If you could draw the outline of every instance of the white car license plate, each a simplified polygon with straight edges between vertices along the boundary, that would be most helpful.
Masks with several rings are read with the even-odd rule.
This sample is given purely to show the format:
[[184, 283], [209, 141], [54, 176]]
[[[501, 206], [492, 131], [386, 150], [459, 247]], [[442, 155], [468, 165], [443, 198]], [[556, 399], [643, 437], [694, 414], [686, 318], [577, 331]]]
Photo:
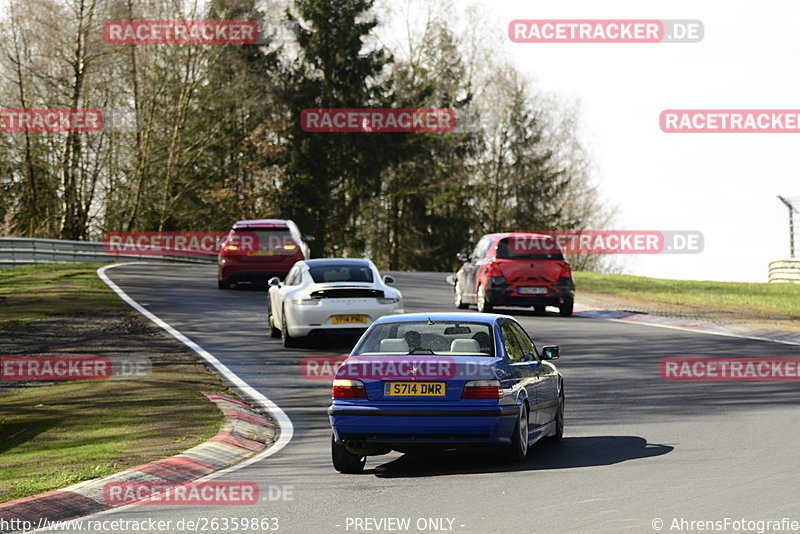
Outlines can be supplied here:
[[354, 323], [359, 324], [363, 324], [367, 323], [367, 315], [338, 315], [332, 317], [333, 324], [349, 324]]

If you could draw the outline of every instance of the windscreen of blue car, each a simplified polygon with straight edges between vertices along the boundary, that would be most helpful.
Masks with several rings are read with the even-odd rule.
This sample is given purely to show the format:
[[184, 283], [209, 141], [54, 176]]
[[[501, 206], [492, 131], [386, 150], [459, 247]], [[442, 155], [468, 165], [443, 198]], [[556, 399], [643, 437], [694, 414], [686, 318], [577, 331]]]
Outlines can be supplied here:
[[350, 265], [343, 265], [310, 267], [309, 271], [314, 282], [317, 283], [343, 282], [352, 282], [373, 283], [373, 278], [372, 269], [367, 265], [358, 264]]
[[367, 334], [355, 354], [372, 356], [406, 354], [422, 354], [447, 356], [464, 355], [494, 356], [494, 345], [491, 325], [485, 323], [444, 321], [438, 322], [416, 321], [412, 322], [394, 322], [375, 325]]

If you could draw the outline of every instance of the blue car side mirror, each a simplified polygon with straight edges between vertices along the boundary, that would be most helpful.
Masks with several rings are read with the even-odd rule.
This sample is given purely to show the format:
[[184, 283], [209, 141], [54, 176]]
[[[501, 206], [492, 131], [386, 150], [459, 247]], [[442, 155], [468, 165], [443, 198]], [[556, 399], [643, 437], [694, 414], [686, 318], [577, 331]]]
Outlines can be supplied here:
[[560, 350], [558, 345], [550, 345], [542, 347], [542, 360], [554, 360], [559, 358], [560, 354]]

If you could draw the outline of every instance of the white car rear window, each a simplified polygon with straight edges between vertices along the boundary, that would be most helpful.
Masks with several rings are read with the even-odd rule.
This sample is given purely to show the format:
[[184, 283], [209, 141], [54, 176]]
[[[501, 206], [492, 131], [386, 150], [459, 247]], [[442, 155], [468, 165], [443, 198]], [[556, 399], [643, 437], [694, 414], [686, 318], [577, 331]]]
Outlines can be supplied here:
[[336, 266], [312, 267], [308, 268], [312, 278], [315, 283], [345, 282], [352, 282], [373, 283], [373, 275], [372, 271], [368, 266], [362, 265], [338, 265]]

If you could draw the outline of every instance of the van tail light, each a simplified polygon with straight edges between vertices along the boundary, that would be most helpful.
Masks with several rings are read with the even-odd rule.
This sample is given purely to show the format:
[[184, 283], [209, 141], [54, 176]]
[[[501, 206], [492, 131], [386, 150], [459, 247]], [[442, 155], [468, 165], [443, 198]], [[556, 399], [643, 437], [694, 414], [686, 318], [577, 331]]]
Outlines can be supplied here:
[[366, 391], [364, 385], [360, 380], [340, 379], [334, 379], [333, 383], [332, 396], [334, 398], [367, 398]]
[[565, 263], [562, 267], [562, 269], [558, 280], [557, 285], [562, 286], [573, 286], [574, 284], [572, 278], [572, 274], [571, 269], [569, 264]]
[[462, 395], [462, 399], [498, 399], [503, 397], [503, 391], [499, 380], [474, 380], [466, 383]]

